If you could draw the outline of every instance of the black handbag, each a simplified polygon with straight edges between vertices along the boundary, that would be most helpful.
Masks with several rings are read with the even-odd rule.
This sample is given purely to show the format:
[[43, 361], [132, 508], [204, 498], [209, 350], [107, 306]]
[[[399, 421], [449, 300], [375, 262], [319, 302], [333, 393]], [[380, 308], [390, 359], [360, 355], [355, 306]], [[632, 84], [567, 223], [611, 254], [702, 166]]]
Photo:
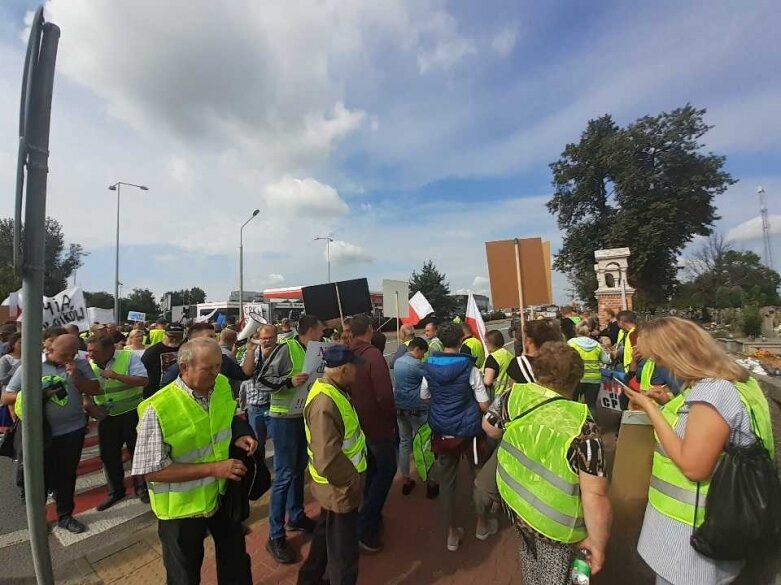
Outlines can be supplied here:
[[[696, 551], [707, 557], [719, 560], [743, 560], [777, 550], [781, 540], [781, 486], [776, 467], [762, 442], [757, 440], [753, 445], [744, 447], [728, 445], [711, 479], [705, 507], [706, 512], [704, 523], [694, 530], [690, 539], [691, 545]], [[696, 504], [699, 504], [699, 487], [698, 483]]]

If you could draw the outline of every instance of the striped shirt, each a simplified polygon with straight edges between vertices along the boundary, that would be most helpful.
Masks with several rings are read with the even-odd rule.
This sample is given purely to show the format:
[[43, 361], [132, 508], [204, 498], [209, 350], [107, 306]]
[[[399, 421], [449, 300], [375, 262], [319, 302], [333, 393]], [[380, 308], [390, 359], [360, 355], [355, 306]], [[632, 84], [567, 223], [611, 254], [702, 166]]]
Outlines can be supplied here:
[[[719, 585], [729, 583], [736, 578], [743, 566], [743, 561], [721, 561], [708, 558], [695, 551], [689, 544], [693, 526], [679, 522], [661, 514], [648, 504], [638, 546], [638, 553], [655, 573], [673, 585]], [[728, 424], [731, 430], [730, 443], [739, 446], [749, 445], [755, 441], [749, 415], [742, 403], [737, 390], [733, 384], [724, 380], [707, 379], [698, 383], [688, 392], [674, 431], [680, 438], [685, 435], [686, 423], [692, 404], [703, 403], [712, 406]]]
[[[255, 369], [251, 378], [241, 383], [239, 403], [241, 410], [246, 410], [247, 406], [260, 407], [267, 406], [270, 402], [270, 392], [260, 385], [259, 376], [263, 363], [263, 357], [259, 346], [255, 345]], [[246, 358], [247, 352], [245, 352], [241, 360], [242, 367]]]

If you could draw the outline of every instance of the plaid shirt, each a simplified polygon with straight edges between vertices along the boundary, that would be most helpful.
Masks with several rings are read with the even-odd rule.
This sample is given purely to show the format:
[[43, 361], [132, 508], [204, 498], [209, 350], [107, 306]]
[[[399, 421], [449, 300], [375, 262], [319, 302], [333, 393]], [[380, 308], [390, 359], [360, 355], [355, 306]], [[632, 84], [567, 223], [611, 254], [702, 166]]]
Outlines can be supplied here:
[[[173, 463], [170, 455], [171, 451], [170, 446], [164, 442], [162, 430], [156, 413], [153, 408], [147, 408], [138, 426], [138, 434], [133, 459], [131, 475], [142, 475], [159, 471], [167, 467]], [[181, 389], [187, 393], [203, 408], [208, 412], [211, 392], [204, 398], [193, 391], [178, 377], [174, 383]]]
[[[263, 359], [260, 347], [255, 345], [255, 369], [251, 378], [241, 383], [240, 396], [239, 401], [241, 410], [246, 410], [247, 406], [260, 407], [267, 406], [270, 402], [270, 393], [261, 386], [259, 379], [259, 375], [262, 367]], [[246, 357], [246, 353], [242, 356], [241, 365], [243, 366]]]

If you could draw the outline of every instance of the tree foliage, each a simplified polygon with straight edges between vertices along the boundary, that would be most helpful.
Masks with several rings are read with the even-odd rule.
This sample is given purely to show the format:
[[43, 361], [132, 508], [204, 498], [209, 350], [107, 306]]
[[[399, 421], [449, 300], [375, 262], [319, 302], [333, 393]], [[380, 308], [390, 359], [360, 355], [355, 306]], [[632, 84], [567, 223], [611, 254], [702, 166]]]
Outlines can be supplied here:
[[761, 306], [779, 304], [781, 300], [778, 294], [778, 289], [781, 284], [781, 274], [763, 265], [759, 256], [753, 252], [734, 250], [732, 244], [718, 234], [714, 234], [693, 253], [687, 264], [687, 270], [690, 281], [681, 287], [677, 295], [675, 304], [679, 306], [728, 308], [736, 308], [749, 304]]
[[420, 272], [413, 271], [412, 275], [409, 282], [410, 288], [410, 296], [419, 291], [426, 297], [432, 306], [436, 315], [441, 318], [450, 316], [455, 306], [454, 300], [450, 296], [450, 287], [446, 280], [445, 274], [439, 272], [431, 259], [424, 263]]
[[87, 307], [93, 307], [105, 309], [114, 309], [114, 295], [105, 291], [93, 292], [84, 291], [84, 296]]
[[206, 300], [206, 294], [204, 290], [198, 287], [194, 287], [190, 289], [183, 289], [175, 291], [169, 291], [163, 295], [163, 299], [168, 294], [172, 294], [172, 306], [193, 305], [200, 303], [204, 303]]
[[154, 294], [150, 290], [146, 289], [134, 288], [127, 296], [121, 299], [121, 305], [122, 317], [124, 318], [130, 310], [145, 313], [148, 319], [157, 317], [160, 313]]
[[724, 192], [735, 181], [723, 169], [724, 157], [702, 152], [703, 145], [700, 140], [710, 128], [703, 120], [705, 110], [688, 105], [668, 113], [643, 117], [621, 129], [608, 114], [589, 122], [578, 143], [566, 145], [559, 160], [550, 165], [553, 175], [554, 195], [547, 205], [564, 234], [563, 245], [554, 262], [555, 268], [568, 275], [581, 299], [591, 300], [597, 286], [594, 270], [594, 253], [597, 249], [630, 247], [629, 282], [639, 289], [640, 299], [651, 305], [666, 301], [677, 287], [677, 258], [685, 245], [697, 235], [709, 235], [717, 217], [712, 197]]
[[[82, 259], [86, 254], [80, 244], [65, 244], [65, 237], [59, 222], [52, 218], [46, 218], [45, 225], [44, 291], [44, 295], [53, 296], [67, 288], [67, 280], [82, 263]], [[21, 287], [21, 279], [13, 272], [13, 236], [15, 222], [13, 218], [1, 218], [0, 223], [0, 300]], [[24, 229], [21, 236], [24, 237]]]

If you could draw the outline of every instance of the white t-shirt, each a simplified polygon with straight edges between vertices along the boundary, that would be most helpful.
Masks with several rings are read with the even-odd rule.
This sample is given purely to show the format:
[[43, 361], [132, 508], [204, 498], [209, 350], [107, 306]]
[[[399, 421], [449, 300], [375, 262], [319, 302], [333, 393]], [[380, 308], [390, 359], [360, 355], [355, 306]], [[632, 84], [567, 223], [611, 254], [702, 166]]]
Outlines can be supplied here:
[[[481, 372], [477, 367], [473, 367], [470, 373], [469, 381], [474, 393], [475, 398], [479, 403], [488, 402], [490, 399], [488, 393], [484, 384]], [[422, 380], [420, 395], [421, 399], [426, 400], [431, 400], [431, 394], [425, 376]]]

